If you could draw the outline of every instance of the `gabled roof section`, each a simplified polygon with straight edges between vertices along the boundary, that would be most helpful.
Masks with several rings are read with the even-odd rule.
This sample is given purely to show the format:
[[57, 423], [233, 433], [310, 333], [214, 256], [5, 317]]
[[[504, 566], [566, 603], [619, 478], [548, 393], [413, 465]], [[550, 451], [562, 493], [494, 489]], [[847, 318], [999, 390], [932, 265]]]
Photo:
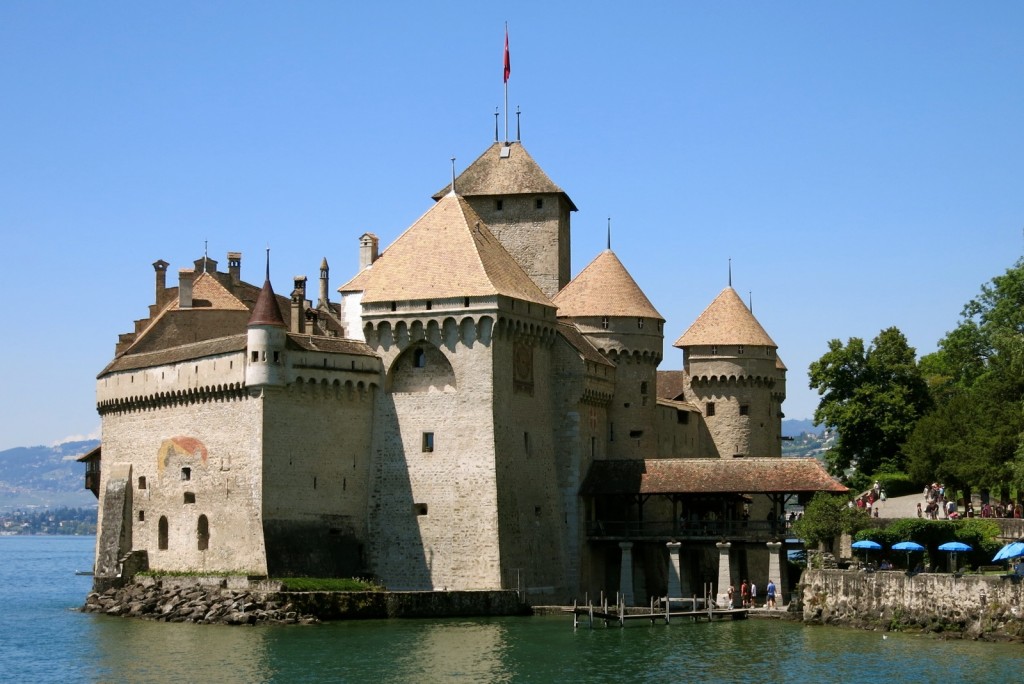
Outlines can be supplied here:
[[600, 460], [593, 462], [581, 487], [582, 495], [674, 494], [701, 494], [808, 493], [821, 491], [835, 493], [845, 493], [849, 490], [829, 475], [823, 466], [815, 458], [739, 458], [735, 459], [701, 458], [695, 459]]
[[265, 325], [287, 328], [277, 303], [277, 299], [270, 282], [269, 277], [264, 283], [251, 314], [248, 323], [248, 327]]
[[360, 292], [365, 289], [365, 285], [368, 280], [372, 266], [362, 270], [347, 282], [337, 288], [338, 293]]
[[682, 370], [673, 370], [663, 371], [659, 370], [656, 374], [656, 393], [659, 400], [663, 399], [668, 400], [679, 400], [683, 395], [688, 382], [688, 374]]
[[664, 321], [663, 317], [657, 311], [614, 253], [608, 248], [602, 252], [554, 297], [553, 302], [559, 308], [558, 317], [612, 316], [653, 318]]
[[449, 194], [443, 197], [386, 249], [374, 263], [364, 284], [363, 303], [500, 295], [549, 306], [553, 304], [502, 246], [463, 197]]
[[713, 301], [682, 336], [674, 343], [674, 347], [727, 344], [733, 345], [761, 345], [778, 348], [775, 343], [762, 327], [732, 287], [726, 287]]
[[[215, 276], [207, 272], [202, 272], [195, 279], [193, 284], [192, 309], [198, 309], [205, 308], [209, 309], [242, 311], [249, 310], [247, 306], [220, 283]], [[167, 308], [172, 311], [181, 309], [179, 300], [177, 297], [172, 300]]]
[[581, 358], [592, 363], [611, 367], [615, 367], [615, 364], [606, 358], [578, 329], [575, 325], [570, 324], [563, 322], [558, 322], [556, 328], [559, 334], [579, 353]]
[[[457, 194], [468, 197], [480, 196], [553, 193], [564, 195], [572, 211], [577, 211], [576, 207], [565, 192], [551, 180], [519, 142], [504, 143], [495, 142], [456, 178], [455, 185]], [[433, 196], [434, 200], [439, 200], [451, 191], [451, 183]], [[507, 152], [503, 157], [503, 150]]]

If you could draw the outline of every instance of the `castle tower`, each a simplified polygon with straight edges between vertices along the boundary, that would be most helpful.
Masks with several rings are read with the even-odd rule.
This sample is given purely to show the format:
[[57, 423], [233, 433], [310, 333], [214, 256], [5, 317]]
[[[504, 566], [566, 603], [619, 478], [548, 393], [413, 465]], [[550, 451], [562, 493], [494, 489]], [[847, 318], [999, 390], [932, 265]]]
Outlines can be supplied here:
[[288, 329], [282, 316], [269, 277], [269, 260], [266, 278], [253, 309], [247, 325], [247, 346], [248, 356], [245, 375], [245, 385], [250, 388], [260, 388], [270, 386], [283, 386], [285, 382], [285, 369], [284, 356]]
[[391, 589], [490, 589], [515, 587], [518, 576], [525, 585], [551, 587], [564, 582], [555, 560], [562, 553], [560, 504], [553, 454], [555, 450], [551, 394], [552, 354], [557, 328], [554, 305], [505, 250], [465, 198], [448, 193], [394, 241], [363, 274], [362, 317], [365, 342], [382, 359], [387, 377], [374, 412], [374, 492], [371, 498], [370, 563]]
[[608, 411], [608, 458], [641, 458], [653, 456], [657, 445], [656, 424], [656, 370], [662, 358], [664, 318], [655, 309], [612, 250], [606, 249], [593, 261], [553, 299], [560, 319], [570, 319], [591, 343], [616, 365], [616, 381], [614, 397]]
[[673, 345], [684, 351], [684, 365], [689, 381], [684, 390], [685, 397], [702, 411], [719, 456], [725, 458], [748, 456], [759, 457], [781, 457], [781, 404], [785, 397], [785, 367], [777, 358], [777, 347], [732, 287], [726, 287]]
[[[550, 299], [569, 282], [571, 271], [570, 248], [570, 213], [577, 208], [565, 192], [554, 184], [519, 142], [495, 142], [455, 179], [456, 192], [465, 198], [506, 250]], [[433, 196], [438, 201], [450, 192], [450, 184]]]

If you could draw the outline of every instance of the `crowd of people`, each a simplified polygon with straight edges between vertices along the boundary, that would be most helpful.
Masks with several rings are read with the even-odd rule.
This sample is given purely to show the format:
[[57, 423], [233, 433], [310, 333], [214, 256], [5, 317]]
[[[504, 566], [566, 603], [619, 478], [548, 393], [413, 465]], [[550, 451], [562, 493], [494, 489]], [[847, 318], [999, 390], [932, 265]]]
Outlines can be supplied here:
[[[759, 607], [758, 602], [757, 586], [755, 582], [743, 579], [740, 588], [740, 607], [749, 609]], [[775, 609], [777, 606], [776, 602], [777, 598], [777, 588], [773, 580], [769, 578], [766, 588], [765, 601], [763, 607], [769, 609]], [[728, 599], [730, 607], [735, 607], [734, 585], [730, 585], [728, 589]]]
[[968, 501], [964, 507], [964, 513], [960, 513], [956, 499], [947, 496], [946, 488], [944, 484], [936, 482], [924, 488], [924, 505], [917, 503], [917, 517], [937, 520], [940, 516], [945, 519], [955, 520], [961, 517], [1006, 518], [1021, 518], [1024, 513], [1024, 508], [1020, 503], [1000, 502], [994, 503], [987, 502], [981, 505], [980, 510], [976, 512], [972, 502]]

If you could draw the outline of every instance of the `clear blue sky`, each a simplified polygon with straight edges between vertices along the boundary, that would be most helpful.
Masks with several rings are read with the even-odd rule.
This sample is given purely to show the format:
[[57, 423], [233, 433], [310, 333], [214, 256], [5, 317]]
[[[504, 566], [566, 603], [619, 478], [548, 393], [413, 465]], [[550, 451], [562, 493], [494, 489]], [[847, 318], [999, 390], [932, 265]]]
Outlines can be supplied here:
[[286, 293], [296, 273], [316, 277], [322, 256], [331, 262], [333, 289], [355, 273], [358, 235], [375, 231], [386, 245], [431, 205], [430, 195], [448, 182], [451, 155], [463, 169], [493, 140], [494, 108], [502, 103], [503, 24], [509, 21], [512, 64], [509, 104], [522, 107], [522, 139], [528, 150], [581, 209], [572, 217], [574, 275], [604, 248], [606, 219], [612, 217], [614, 250], [667, 321], [664, 369], [680, 368], [682, 354], [671, 345], [725, 285], [731, 257], [734, 284], [776, 343], [789, 371], [787, 418], [810, 418], [818, 401], [805, 372], [833, 338], [872, 338], [885, 327], [897, 325], [921, 354], [931, 352], [981, 285], [1013, 264], [1024, 247], [1024, 2], [872, 2], [586, 3], [521, 2], [509, 3], [62, 2], [7, 0], [0, 4], [0, 226], [3, 236], [0, 449], [97, 432], [93, 378], [111, 358], [118, 333], [129, 331], [153, 299], [153, 260], [169, 260], [172, 275], [202, 254], [204, 241], [223, 267], [226, 251], [243, 251], [243, 278], [259, 282], [265, 245], [272, 247], [272, 279]]

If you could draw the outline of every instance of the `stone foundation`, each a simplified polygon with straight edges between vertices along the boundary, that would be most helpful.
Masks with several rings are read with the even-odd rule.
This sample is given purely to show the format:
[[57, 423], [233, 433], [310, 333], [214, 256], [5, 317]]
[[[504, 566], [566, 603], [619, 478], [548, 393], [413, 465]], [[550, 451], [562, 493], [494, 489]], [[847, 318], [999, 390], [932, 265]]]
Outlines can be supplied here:
[[914, 631], [941, 634], [948, 638], [966, 638], [999, 641], [1024, 641], [1024, 586], [1017, 576], [999, 576], [936, 574], [925, 573], [910, 575], [902, 571], [869, 572], [834, 570], [805, 570], [798, 588], [802, 602], [803, 618], [806, 623], [829, 624], [885, 631]]
[[248, 583], [222, 578], [162, 578], [143, 577], [136, 582], [91, 593], [82, 611], [171, 622], [189, 622], [203, 624], [259, 624], [263, 623], [306, 624], [329, 620], [361, 619], [506, 616], [530, 614], [530, 608], [512, 591], [422, 592], [282, 592], [278, 582]]

